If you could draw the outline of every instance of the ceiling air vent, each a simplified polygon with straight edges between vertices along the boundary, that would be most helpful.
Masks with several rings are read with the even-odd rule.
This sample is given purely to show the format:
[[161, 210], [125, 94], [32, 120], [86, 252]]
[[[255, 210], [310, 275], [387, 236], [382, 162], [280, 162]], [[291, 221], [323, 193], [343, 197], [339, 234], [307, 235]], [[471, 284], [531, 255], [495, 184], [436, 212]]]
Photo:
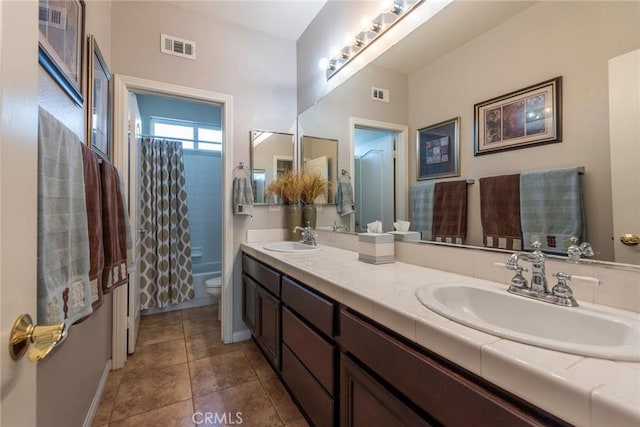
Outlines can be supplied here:
[[161, 34], [161, 52], [163, 53], [181, 57], [189, 59], [195, 60], [196, 56], [196, 46], [194, 41], [187, 40], [164, 34]]
[[384, 89], [373, 87], [371, 87], [371, 96], [373, 100], [389, 103], [389, 91], [388, 89]]

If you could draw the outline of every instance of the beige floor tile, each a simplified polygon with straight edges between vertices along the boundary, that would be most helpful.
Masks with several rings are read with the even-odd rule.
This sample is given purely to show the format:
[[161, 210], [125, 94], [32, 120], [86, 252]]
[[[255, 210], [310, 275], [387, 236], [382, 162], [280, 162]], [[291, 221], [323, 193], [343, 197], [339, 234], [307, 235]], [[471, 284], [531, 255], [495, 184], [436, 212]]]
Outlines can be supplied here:
[[196, 425], [193, 420], [194, 416], [193, 403], [191, 399], [177, 403], [153, 410], [148, 412], [111, 423], [109, 427], [130, 427], [151, 426], [174, 427], [192, 427]]
[[309, 425], [304, 418], [300, 418], [300, 419], [285, 424], [285, 427], [309, 427]]
[[275, 408], [266, 393], [260, 382], [258, 380], [232, 387], [202, 396], [194, 397], [194, 407], [196, 412], [211, 413], [217, 413], [220, 417], [224, 414], [241, 418], [243, 427], [255, 427], [283, 426], [282, 422]]
[[191, 390], [188, 366], [184, 364], [160, 368], [130, 370], [126, 371], [118, 392], [111, 420], [113, 421], [137, 415], [191, 398]]
[[256, 375], [250, 365], [243, 351], [235, 351], [197, 360], [189, 363], [189, 369], [191, 377], [191, 383], [194, 396], [199, 396], [219, 390], [252, 381], [257, 380]]
[[102, 398], [96, 412], [92, 426], [97, 427], [110, 424], [109, 423], [114, 406], [114, 400], [106, 400]]
[[[162, 314], [142, 317], [137, 339], [137, 345], [145, 345], [177, 339], [184, 338], [182, 319], [180, 312], [176, 312], [177, 316], [172, 314], [174, 312], [165, 313], [172, 316], [166, 316]], [[145, 318], [152, 318], [155, 316], [163, 316], [163, 318], [159, 320], [155, 319], [145, 320]]]
[[209, 333], [215, 333], [220, 335], [221, 326], [220, 323], [214, 315], [205, 313], [204, 315], [193, 316], [184, 318], [182, 322], [185, 337], [191, 337], [191, 336]]
[[157, 368], [185, 363], [187, 362], [187, 357], [184, 339], [174, 339], [172, 340], [159, 342], [151, 344], [136, 346], [136, 352], [128, 358], [125, 367], [126, 372], [133, 369]]
[[241, 343], [224, 344], [221, 340], [219, 333], [209, 333], [205, 334], [196, 335], [186, 338], [186, 348], [188, 360], [193, 361], [200, 359], [234, 351], [244, 351], [245, 346]]
[[204, 316], [205, 317], [212, 317], [217, 320], [218, 314], [218, 304], [213, 304], [215, 305], [210, 305], [188, 309], [182, 310], [182, 315], [183, 319], [187, 318], [200, 317]]
[[282, 383], [275, 374], [272, 377], [261, 379], [262, 385], [270, 398], [283, 422], [286, 424], [301, 419], [303, 416], [293, 401]]
[[249, 347], [245, 349], [245, 354], [256, 374], [260, 379], [273, 377], [275, 374], [273, 369], [269, 363], [265, 358], [262, 352], [255, 345], [253, 348]]

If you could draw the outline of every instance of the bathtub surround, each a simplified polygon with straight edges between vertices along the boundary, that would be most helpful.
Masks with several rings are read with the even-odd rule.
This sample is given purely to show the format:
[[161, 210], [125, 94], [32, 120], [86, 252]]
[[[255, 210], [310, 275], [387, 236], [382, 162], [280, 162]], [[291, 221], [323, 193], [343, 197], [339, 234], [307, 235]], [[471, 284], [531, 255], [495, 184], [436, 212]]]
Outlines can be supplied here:
[[156, 307], [162, 308], [170, 304], [177, 304], [187, 300], [193, 299], [194, 295], [187, 200], [181, 142], [143, 137], [141, 155], [142, 202], [141, 227], [145, 232], [141, 238], [140, 269], [140, 297], [141, 309]]

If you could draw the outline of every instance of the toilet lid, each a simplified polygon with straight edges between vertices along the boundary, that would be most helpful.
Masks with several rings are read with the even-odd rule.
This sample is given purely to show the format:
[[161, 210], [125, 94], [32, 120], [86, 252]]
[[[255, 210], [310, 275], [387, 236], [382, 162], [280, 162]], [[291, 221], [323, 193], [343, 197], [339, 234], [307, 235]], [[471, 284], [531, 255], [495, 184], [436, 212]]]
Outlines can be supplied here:
[[221, 286], [221, 278], [222, 277], [218, 276], [206, 280], [205, 283], [206, 287], [211, 288], [220, 288]]

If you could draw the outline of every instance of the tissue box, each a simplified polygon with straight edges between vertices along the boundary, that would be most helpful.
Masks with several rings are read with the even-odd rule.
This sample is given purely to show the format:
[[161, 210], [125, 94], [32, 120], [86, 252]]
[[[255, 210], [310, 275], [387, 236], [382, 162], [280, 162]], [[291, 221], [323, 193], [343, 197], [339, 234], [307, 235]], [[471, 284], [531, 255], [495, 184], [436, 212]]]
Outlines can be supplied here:
[[415, 242], [420, 240], [420, 232], [412, 231], [392, 231], [388, 232], [394, 236], [395, 240], [402, 241], [408, 241]]
[[358, 246], [359, 250], [359, 260], [365, 262], [373, 264], [381, 264], [394, 262], [394, 235], [387, 233], [360, 233]]

